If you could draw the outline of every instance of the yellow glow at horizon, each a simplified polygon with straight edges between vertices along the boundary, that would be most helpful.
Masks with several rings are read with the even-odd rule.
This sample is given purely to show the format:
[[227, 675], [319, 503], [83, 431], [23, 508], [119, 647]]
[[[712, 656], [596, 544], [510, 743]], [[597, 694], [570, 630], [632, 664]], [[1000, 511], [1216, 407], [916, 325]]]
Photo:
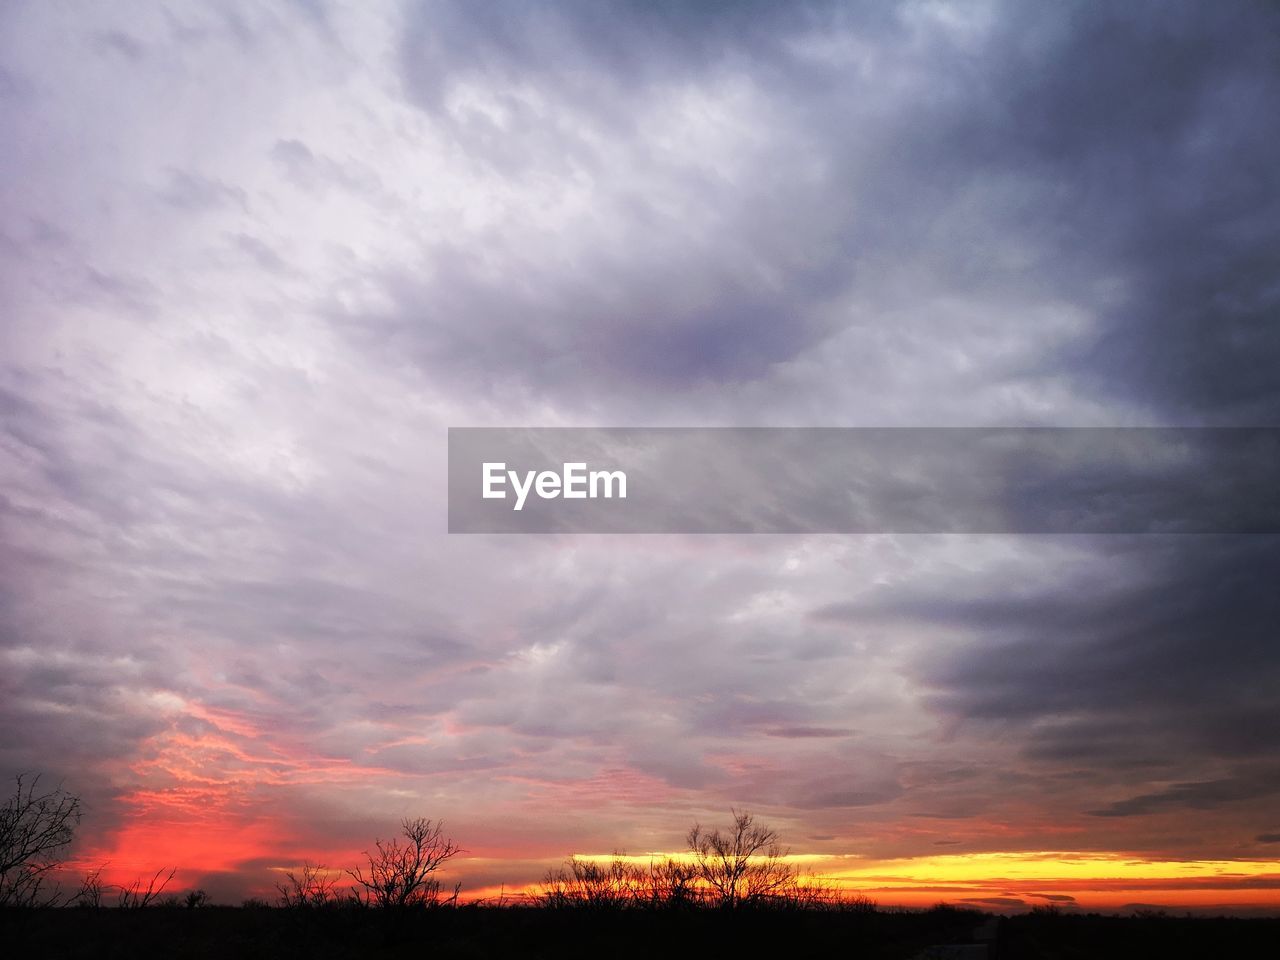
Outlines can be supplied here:
[[[927, 857], [874, 860], [846, 855], [788, 854], [784, 861], [811, 869], [824, 881], [853, 885], [874, 884], [880, 887], [926, 883], [989, 883], [997, 881], [1087, 881], [1246, 878], [1280, 874], [1280, 860], [1147, 860], [1119, 854], [1059, 852], [1002, 852], [936, 855]], [[640, 865], [671, 859], [682, 863], [692, 859], [688, 851], [647, 853], [642, 855], [578, 854], [577, 859], [605, 864], [616, 859]]]
[[1248, 877], [1280, 873], [1280, 861], [1242, 861], [1200, 860], [1188, 861], [1146, 860], [1115, 854], [1047, 852], [956, 854], [869, 862], [854, 868], [838, 867], [823, 874], [830, 879], [841, 881], [873, 881], [878, 883], [913, 882], [959, 882], [1085, 880], [1213, 879]]

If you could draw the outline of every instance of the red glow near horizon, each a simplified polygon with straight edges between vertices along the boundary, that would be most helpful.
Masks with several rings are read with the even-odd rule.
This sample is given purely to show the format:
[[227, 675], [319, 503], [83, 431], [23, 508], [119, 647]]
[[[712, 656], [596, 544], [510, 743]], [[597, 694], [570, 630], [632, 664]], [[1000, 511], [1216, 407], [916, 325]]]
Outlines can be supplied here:
[[[125, 886], [176, 866], [172, 891], [201, 885], [204, 878], [219, 874], [248, 894], [272, 897], [275, 873], [311, 861], [337, 870], [358, 864], [365, 845], [327, 843], [289, 810], [286, 792], [296, 787], [369, 785], [397, 775], [392, 771], [294, 748], [269, 725], [251, 715], [174, 699], [169, 727], [145, 743], [141, 758], [120, 773], [133, 786], [118, 798], [123, 816], [119, 827], [90, 841], [67, 866], [80, 874], [101, 866], [104, 883]], [[1280, 912], [1280, 864], [1275, 861], [1141, 861], [1122, 854], [1001, 852], [871, 860], [808, 853], [794, 858], [801, 869], [843, 892], [866, 894], [886, 906], [926, 907], [940, 902], [1011, 911], [1049, 903], [1068, 909], [1120, 910], [1149, 902], [1173, 909], [1213, 909]], [[503, 782], [527, 785], [529, 803], [586, 814], [607, 802], [648, 806], [673, 796], [672, 787], [652, 776], [620, 769], [577, 780], [505, 776]], [[448, 865], [447, 877], [462, 881], [467, 900], [524, 897], [536, 891], [536, 881], [557, 859], [530, 858], [531, 851], [509, 844], [483, 848], [485, 856], [463, 856]], [[973, 823], [970, 839], [999, 837], [1008, 825]], [[1071, 829], [1044, 831], [1065, 838]]]
[[[169, 728], [145, 742], [141, 758], [121, 773], [133, 786], [117, 798], [123, 818], [120, 826], [83, 846], [68, 866], [83, 872], [101, 867], [104, 883], [124, 886], [177, 866], [173, 887], [196, 884], [208, 874], [244, 872], [247, 864], [276, 860], [292, 865], [308, 858], [297, 851], [316, 845], [300, 835], [291, 818], [279, 813], [280, 789], [296, 786], [370, 781], [387, 773], [384, 769], [284, 748], [264, 733], [264, 724], [249, 715], [174, 698]], [[347, 860], [353, 851], [334, 851]]]

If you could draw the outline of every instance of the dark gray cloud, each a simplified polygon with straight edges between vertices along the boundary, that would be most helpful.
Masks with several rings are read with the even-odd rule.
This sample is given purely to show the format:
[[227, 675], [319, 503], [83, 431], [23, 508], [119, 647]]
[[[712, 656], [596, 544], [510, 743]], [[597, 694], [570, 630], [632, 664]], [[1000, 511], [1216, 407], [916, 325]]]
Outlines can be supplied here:
[[1176, 784], [1161, 791], [1138, 796], [1114, 803], [1105, 808], [1091, 812], [1098, 816], [1119, 817], [1141, 815], [1168, 808], [1213, 809], [1223, 804], [1246, 800], [1267, 799], [1280, 793], [1280, 771], [1271, 770], [1260, 776]]
[[[1047, 781], [1064, 774], [1057, 802], [1103, 817], [1122, 818], [1206, 810], [1226, 824], [1238, 816], [1254, 817], [1272, 804], [1277, 788], [1274, 743], [1267, 733], [1280, 723], [1280, 661], [1274, 644], [1275, 582], [1280, 566], [1277, 540], [1271, 537], [1106, 538], [1092, 543], [1089, 567], [1059, 566], [1059, 579], [1048, 587], [1012, 580], [1001, 589], [963, 577], [950, 588], [935, 583], [881, 599], [891, 610], [979, 640], [948, 655], [931, 649], [914, 668], [932, 690], [932, 708], [975, 731], [997, 731], [1018, 741], [1031, 771]], [[851, 609], [839, 610], [840, 621], [854, 623]]]
[[[848, 70], [814, 61], [791, 47], [820, 40], [833, 28], [859, 33], [851, 12], [830, 5], [652, 9], [644, 4], [555, 8], [431, 6], [412, 18], [403, 53], [407, 92], [478, 161], [521, 157], [517, 178], [537, 185], [548, 173], [592, 183], [596, 199], [571, 238], [514, 222], [515, 234], [498, 224], [479, 245], [448, 242], [427, 250], [422, 270], [388, 280], [391, 310], [348, 319], [367, 340], [413, 358], [435, 375], [523, 382], [535, 390], [574, 395], [605, 386], [646, 392], [757, 380], [849, 323], [838, 301], [861, 274], [867, 251], [891, 255], [878, 234], [891, 216], [904, 228], [911, 216], [885, 190], [905, 174], [849, 142], [861, 120], [880, 132], [887, 122], [875, 112], [898, 104], [865, 105]], [[475, 129], [491, 130], [491, 113], [446, 103], [450, 91], [495, 98], [501, 130], [479, 140]], [[887, 11], [863, 11], [871, 41], [884, 32], [905, 46], [910, 30]], [[710, 163], [705, 151], [739, 151], [730, 168]], [[709, 85], [707, 100], [687, 102], [690, 87]], [[669, 149], [650, 149], [648, 138], [671, 138]]]
[[789, 86], [807, 78], [803, 60], [788, 48], [794, 37], [854, 29], [902, 33], [890, 9], [846, 9], [830, 2], [707, 4], [621, 2], [571, 3], [539, 9], [515, 2], [493, 3], [478, 11], [460, 2], [422, 4], [410, 13], [401, 51], [407, 93], [427, 110], [441, 110], [451, 89], [476, 77], [497, 80], [517, 95], [522, 83], [552, 90], [560, 98], [600, 110], [625, 130], [633, 119], [617, 107], [620, 99], [665, 86], [674, 77], [682, 80], [701, 78], [735, 67], [778, 79]]
[[974, 897], [960, 898], [960, 902], [967, 903], [972, 903], [1002, 908], [1019, 907], [1023, 907], [1027, 906], [1026, 902], [1019, 898], [1015, 897], [1002, 897], [995, 896], [991, 897]]
[[1118, 723], [1134, 722], [1128, 731], [1137, 755], [1147, 748], [1146, 735], [1165, 742], [1155, 756], [1167, 757], [1191, 746], [1231, 756], [1266, 755], [1272, 748], [1256, 733], [1280, 717], [1280, 700], [1275, 695], [1280, 666], [1271, 637], [1277, 597], [1271, 587], [1280, 566], [1280, 541], [1273, 537], [1221, 537], [1134, 538], [1099, 543], [1108, 564], [1130, 569], [1133, 580], [1102, 583], [1095, 574], [1065, 581], [1049, 595], [941, 597], [908, 601], [913, 612], [980, 633], [987, 639], [980, 651], [945, 659], [926, 669], [939, 690], [938, 707], [970, 717], [1031, 722], [1041, 718], [1063, 718], [1044, 735], [1059, 747], [1072, 729], [1089, 738], [1107, 734], [1096, 722], [1106, 715]]
[[[480, 251], [451, 244], [429, 252], [430, 274], [389, 280], [393, 308], [359, 322], [368, 336], [416, 359], [435, 375], [522, 381], [536, 391], [574, 397], [591, 390], [667, 390], [765, 379], [775, 367], [862, 326], [867, 311], [925, 311], [912, 322], [963, 349], [965, 335], [929, 316], [931, 299], [973, 297], [1000, 311], [1020, 302], [1063, 301], [1092, 317], [1090, 330], [987, 375], [1032, 380], [1062, 377], [1173, 422], [1274, 423], [1276, 409], [1273, 270], [1278, 242], [1274, 204], [1280, 142], [1268, 105], [1278, 93], [1274, 12], [1255, 5], [1063, 5], [1050, 12], [1011, 5], [932, 19], [924, 6], [857, 8], [819, 4], [708, 7], [570, 4], [553, 8], [436, 4], [412, 16], [401, 53], [407, 94], [481, 161], [505, 150], [523, 157], [532, 184], [545, 163], [596, 183], [601, 242], [563, 255], [564, 236], [546, 233], [540, 250], [495, 230]], [[626, 151], [621, 169], [598, 141], [644, 143], [681, 110], [680, 90], [730, 78], [747, 90], [742, 121], [770, 127], [769, 149], [743, 143], [741, 174], [729, 181], [679, 152]], [[885, 285], [884, 274], [908, 263], [919, 278], [912, 305]], [[479, 91], [497, 102], [490, 112], [466, 109], [465, 91]], [[706, 106], [713, 124], [743, 105], [729, 100]], [[706, 208], [717, 211], [714, 235], [700, 236]], [[488, 141], [472, 139], [477, 124], [501, 127]], [[909, 362], [880, 343], [879, 363]], [[549, 145], [533, 131], [550, 123]]]

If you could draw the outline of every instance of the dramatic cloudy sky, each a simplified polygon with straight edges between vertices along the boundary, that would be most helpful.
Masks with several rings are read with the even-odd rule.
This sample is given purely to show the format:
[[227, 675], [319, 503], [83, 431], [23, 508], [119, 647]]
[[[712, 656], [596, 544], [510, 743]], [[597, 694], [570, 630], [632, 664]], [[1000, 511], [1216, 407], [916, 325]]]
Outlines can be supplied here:
[[40, 770], [86, 798], [77, 856], [126, 878], [167, 863], [226, 900], [269, 889], [277, 870], [308, 858], [343, 867], [406, 814], [440, 817], [469, 853], [454, 872], [472, 890], [527, 883], [569, 852], [674, 850], [694, 820], [721, 821], [732, 804], [759, 813], [820, 871], [902, 899], [983, 896], [1034, 903], [1036, 890], [1088, 902], [1274, 904], [1280, 884], [1280, 540], [1266, 537], [688, 536], [449, 536], [445, 531], [445, 429], [465, 425], [1280, 425], [1280, 10], [1260, 3], [329, 3], [4, 3], [0, 22], [0, 771]]

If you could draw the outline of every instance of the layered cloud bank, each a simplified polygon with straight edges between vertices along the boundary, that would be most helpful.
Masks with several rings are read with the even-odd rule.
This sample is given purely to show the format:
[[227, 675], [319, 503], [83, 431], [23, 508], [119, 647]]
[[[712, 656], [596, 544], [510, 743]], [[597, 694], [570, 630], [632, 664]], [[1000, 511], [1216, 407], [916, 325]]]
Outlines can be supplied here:
[[1198, 885], [1197, 903], [1259, 904], [1280, 833], [1280, 648], [1275, 639], [1280, 540], [1266, 536], [449, 536], [446, 531], [447, 426], [1280, 426], [1278, 14], [1265, 4], [621, 4], [8, 5], [0, 19], [0, 570], [0, 769], [42, 769], [87, 798], [79, 857], [133, 876], [167, 862], [226, 898], [270, 886], [275, 869], [311, 858], [343, 866], [405, 814], [442, 817], [468, 852], [467, 884], [527, 883], [569, 851], [672, 850], [690, 824], [748, 806], [831, 872], [859, 857], [947, 898], [944, 853], [994, 872], [984, 855], [1073, 858], [1110, 877], [1110, 860], [1150, 863], [1148, 893], [1104, 901], [1188, 903], [1162, 886], [1183, 862], [1255, 893]]

